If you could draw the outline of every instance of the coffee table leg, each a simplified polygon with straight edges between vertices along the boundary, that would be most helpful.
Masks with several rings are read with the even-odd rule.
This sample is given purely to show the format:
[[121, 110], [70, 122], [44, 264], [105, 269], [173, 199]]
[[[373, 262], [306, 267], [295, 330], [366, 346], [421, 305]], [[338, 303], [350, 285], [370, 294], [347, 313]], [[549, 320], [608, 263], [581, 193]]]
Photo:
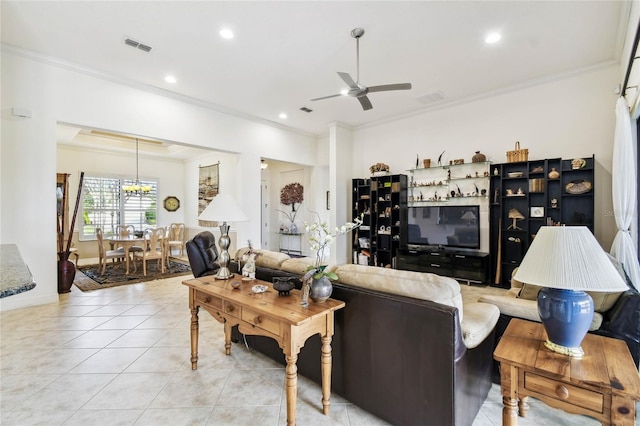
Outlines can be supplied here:
[[503, 423], [502, 421], [503, 426], [517, 426], [517, 411], [516, 409], [518, 404], [517, 400], [503, 395]]
[[230, 356], [231, 352], [231, 343], [232, 327], [229, 323], [225, 321], [224, 325], [225, 343], [225, 354]]
[[287, 365], [285, 369], [286, 377], [286, 393], [287, 415], [287, 425], [295, 425], [296, 409], [297, 387], [297, 355], [285, 355]]
[[199, 323], [198, 316], [199, 306], [190, 309], [191, 313], [191, 360], [192, 370], [197, 370], [198, 352], [198, 343], [199, 327]]
[[322, 336], [321, 359], [322, 392], [323, 413], [328, 416], [330, 407], [331, 379], [332, 359], [331, 336]]

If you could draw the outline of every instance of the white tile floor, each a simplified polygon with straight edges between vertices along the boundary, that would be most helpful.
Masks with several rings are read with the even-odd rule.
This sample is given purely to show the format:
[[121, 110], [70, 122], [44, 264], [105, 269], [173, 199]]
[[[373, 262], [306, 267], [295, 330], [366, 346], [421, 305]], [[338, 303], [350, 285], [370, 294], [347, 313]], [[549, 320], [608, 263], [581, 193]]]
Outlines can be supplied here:
[[[200, 315], [199, 370], [190, 369], [189, 321], [187, 288], [180, 284], [184, 277], [111, 288], [85, 293], [73, 287], [72, 292], [61, 296], [58, 303], [1, 313], [0, 358], [0, 424], [7, 425], [249, 425], [254, 426], [287, 424], [283, 367], [258, 353], [251, 352], [239, 344], [233, 345], [231, 357], [223, 354], [223, 328], [204, 311]], [[332, 396], [331, 415], [322, 415], [320, 386], [299, 376], [297, 425], [382, 425], [387, 424], [336, 395]], [[569, 415], [533, 400], [528, 418], [520, 418], [520, 425], [597, 425], [597, 421], [581, 416]], [[500, 425], [502, 405], [498, 386], [494, 385], [473, 426]]]

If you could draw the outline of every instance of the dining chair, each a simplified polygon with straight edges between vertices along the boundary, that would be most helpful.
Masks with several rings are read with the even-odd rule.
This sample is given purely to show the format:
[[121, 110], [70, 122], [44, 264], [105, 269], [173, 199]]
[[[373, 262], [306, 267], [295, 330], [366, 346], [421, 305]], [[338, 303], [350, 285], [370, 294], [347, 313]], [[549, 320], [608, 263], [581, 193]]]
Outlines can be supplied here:
[[[121, 237], [126, 237], [135, 235], [135, 225], [116, 225], [115, 231], [116, 235], [123, 236]], [[129, 248], [129, 253], [138, 252], [143, 251], [143, 246], [134, 245]], [[137, 272], [137, 266], [134, 260], [134, 272]], [[113, 249], [113, 244], [112, 247]]]
[[167, 257], [172, 255], [172, 248], [175, 247], [179, 248], [179, 252], [180, 256], [184, 256], [185, 234], [185, 223], [173, 223], [168, 226], [167, 242], [167, 246], [168, 252]]
[[134, 264], [135, 269], [135, 262], [136, 258], [141, 260], [143, 265], [143, 275], [147, 276], [147, 261], [155, 259], [163, 274], [165, 271], [164, 255], [165, 257], [164, 239], [165, 233], [164, 228], [149, 228], [144, 231], [144, 250], [133, 252]]
[[99, 259], [99, 263], [102, 267], [101, 275], [105, 274], [106, 268], [106, 263], [107, 259], [114, 259], [125, 260], [125, 252], [123, 248], [121, 248], [114, 250], [106, 250], [104, 246], [103, 235], [101, 228], [96, 228], [96, 234], [98, 245]]
[[125, 236], [134, 235], [135, 231], [135, 227], [132, 225], [116, 225], [115, 232], [117, 235], [121, 236]]

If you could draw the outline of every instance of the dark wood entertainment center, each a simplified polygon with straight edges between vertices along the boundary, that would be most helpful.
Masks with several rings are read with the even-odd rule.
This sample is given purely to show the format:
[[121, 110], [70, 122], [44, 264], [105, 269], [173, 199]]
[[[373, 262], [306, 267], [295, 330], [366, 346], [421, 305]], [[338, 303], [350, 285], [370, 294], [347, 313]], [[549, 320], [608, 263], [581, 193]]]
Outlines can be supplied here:
[[[409, 178], [404, 175], [375, 176], [369, 179], [353, 179], [353, 218], [364, 214], [365, 225], [355, 233], [353, 243], [354, 262], [414, 271], [434, 273], [473, 283], [509, 288], [511, 273], [519, 264], [540, 227], [547, 225], [585, 225], [593, 232], [595, 223], [594, 210], [595, 159], [592, 155], [584, 158], [565, 159], [557, 158], [498, 164], [485, 162], [447, 165], [409, 170]], [[446, 247], [446, 243], [420, 243], [417, 247], [407, 243], [409, 213], [412, 207], [435, 206], [471, 206], [478, 205], [482, 216], [488, 213], [489, 231], [488, 253], [472, 248]], [[487, 242], [482, 249], [487, 250]]]
[[444, 276], [448, 276], [469, 283], [479, 283], [487, 285], [490, 283], [490, 275], [491, 257], [489, 253], [467, 250], [462, 250], [438, 248], [434, 248], [423, 251], [404, 249], [400, 250], [397, 257], [396, 264], [398, 269], [432, 273]]

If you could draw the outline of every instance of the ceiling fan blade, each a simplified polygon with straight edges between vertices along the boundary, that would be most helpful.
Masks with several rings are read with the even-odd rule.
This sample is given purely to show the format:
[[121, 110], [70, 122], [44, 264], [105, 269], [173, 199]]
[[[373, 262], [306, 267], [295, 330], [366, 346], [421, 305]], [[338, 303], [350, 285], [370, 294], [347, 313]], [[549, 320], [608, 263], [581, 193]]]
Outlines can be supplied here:
[[364, 111], [372, 109], [372, 105], [370, 101], [367, 96], [362, 96], [357, 98], [361, 105]]
[[368, 89], [369, 93], [374, 92], [390, 91], [399, 90], [409, 90], [413, 87], [411, 83], [401, 83], [399, 84], [393, 84], [373, 86], [368, 87]]
[[337, 73], [346, 84], [352, 89], [359, 89], [359, 87], [356, 83], [348, 73], [341, 72], [337, 72]]
[[340, 94], [334, 94], [336, 95], [331, 95], [317, 98], [311, 99], [311, 101], [315, 101], [322, 100], [335, 97], [342, 96], [344, 95]]

